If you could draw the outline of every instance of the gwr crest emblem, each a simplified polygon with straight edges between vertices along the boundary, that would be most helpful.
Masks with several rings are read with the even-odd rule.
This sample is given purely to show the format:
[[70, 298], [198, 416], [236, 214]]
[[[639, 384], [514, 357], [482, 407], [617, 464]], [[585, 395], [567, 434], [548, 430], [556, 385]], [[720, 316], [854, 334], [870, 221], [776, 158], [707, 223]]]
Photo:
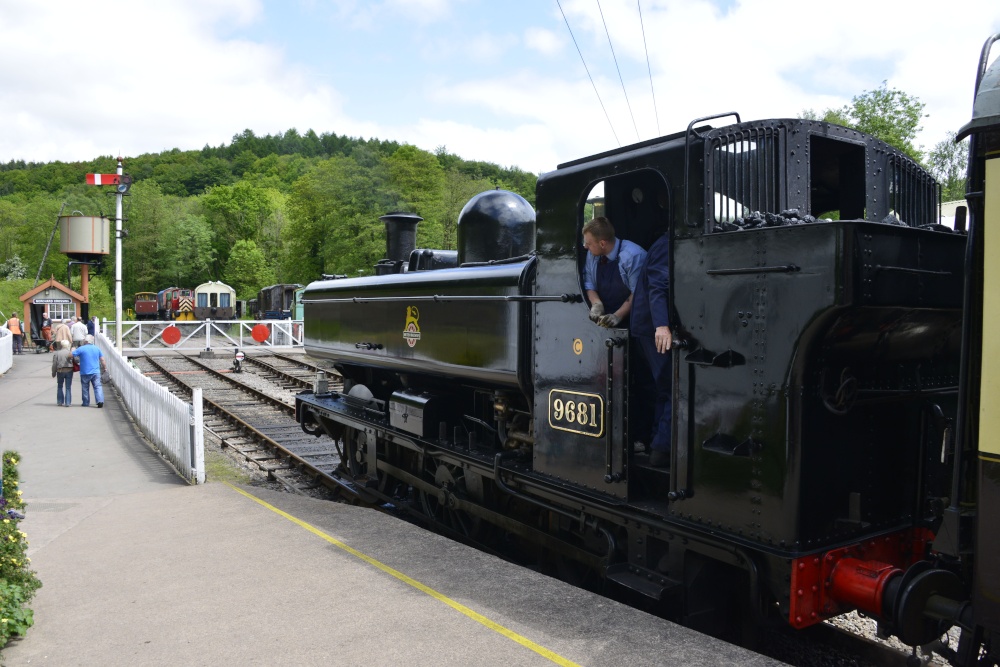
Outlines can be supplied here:
[[416, 306], [407, 306], [406, 318], [403, 336], [408, 346], [412, 348], [421, 337], [419, 325], [419, 312]]

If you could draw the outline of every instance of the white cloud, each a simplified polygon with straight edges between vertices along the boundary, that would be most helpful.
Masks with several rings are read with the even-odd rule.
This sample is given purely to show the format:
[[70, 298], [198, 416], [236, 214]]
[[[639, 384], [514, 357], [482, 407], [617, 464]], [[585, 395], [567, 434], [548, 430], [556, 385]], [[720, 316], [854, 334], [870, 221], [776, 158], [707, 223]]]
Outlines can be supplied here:
[[[722, 15], [710, 1], [667, 0], [642, 11], [663, 133], [684, 128], [691, 118], [732, 109], [740, 111], [744, 119], [793, 116], [810, 107], [818, 111], [847, 104], [852, 96], [878, 87], [883, 81], [925, 102], [927, 117], [918, 141], [928, 148], [965, 122], [971, 111], [972, 88], [980, 46], [988, 35], [1000, 29], [1000, 13], [994, 0], [954, 0], [945, 12], [949, 16], [973, 17], [977, 28], [953, 27], [943, 20], [941, 6], [924, 1], [909, 5], [904, 13], [894, 3], [848, 0], [838, 3], [836, 13], [821, 3], [790, 3], [785, 0], [744, 0]], [[634, 7], [622, 3], [602, 3], [633, 109], [652, 106], [641, 30]], [[604, 26], [596, 9], [587, 0], [562, 0], [578, 41], [590, 45], [583, 50], [589, 64], [611, 61]], [[631, 127], [629, 117], [612, 112], [622, 94], [620, 82], [598, 86], [617, 126]]]
[[559, 51], [564, 45], [564, 40], [556, 33], [551, 30], [535, 27], [531, 27], [524, 31], [524, 43], [527, 48], [545, 55], [552, 55]]
[[[295, 129], [406, 141], [431, 150], [440, 144], [463, 156], [542, 172], [562, 162], [637, 141], [632, 115], [641, 140], [683, 129], [693, 118], [735, 109], [745, 119], [794, 116], [805, 110], [842, 106], [863, 90], [877, 88], [883, 80], [928, 104], [921, 142], [928, 148], [968, 120], [981, 41], [1000, 26], [995, 0], [953, 0], [948, 14], [975, 18], [975, 28], [948, 29], [920, 2], [904, 11], [867, 0], [842, 0], [835, 13], [823, 6], [797, 3], [791, 13], [785, 0], [745, 0], [723, 12], [706, 0], [644, 1], [643, 16], [659, 124], [654, 114], [642, 29], [633, 2], [601, 2], [630, 103], [626, 105], [602, 21], [592, 0], [561, 0], [614, 127], [614, 135], [557, 10], [540, 2], [536, 11], [503, 14], [503, 21], [493, 21], [492, 9], [466, 0], [302, 0], [315, 24], [298, 26], [290, 38], [329, 34], [331, 24], [321, 19], [334, 15], [338, 29], [355, 25], [400, 30], [420, 24], [420, 40], [399, 46], [412, 52], [403, 60], [391, 40], [373, 41], [371, 48], [328, 58], [321, 73], [311, 60], [292, 61], [290, 46], [242, 37], [264, 20], [263, 0], [176, 0], [166, 3], [107, 0], [98, 11], [75, 0], [41, 2], [0, 4], [0, 113], [0, 160], [81, 160], [120, 152], [126, 155], [223, 143], [246, 127], [263, 134]], [[368, 118], [359, 103], [387, 90], [405, 95], [406, 103], [378, 123]], [[402, 62], [400, 69], [366, 77], [367, 67], [389, 61]], [[339, 90], [325, 82], [359, 80], [359, 87]], [[348, 77], [336, 77], [342, 67], [352, 67]]]
[[[247, 127], [259, 132], [276, 132], [292, 127], [344, 127], [363, 132], [367, 124], [344, 119], [336, 91], [315, 83], [304, 69], [287, 61], [280, 48], [245, 41], [218, 39], [211, 34], [217, 22], [244, 23], [259, 17], [259, 4], [253, 1], [225, 0], [172, 3], [137, 3], [109, 0], [99, 13], [78, 2], [24, 3], [15, 12], [9, 4], [0, 10], [0, 81], [5, 93], [0, 99], [0, 116], [6, 127], [0, 138], [0, 160], [82, 160], [119, 151], [127, 155], [179, 147], [186, 149], [220, 143]], [[41, 49], [34, 43], [52, 33], [51, 26], [72, 27], [75, 35], [109, 34], [108, 39], [46, 39]], [[125, 34], [116, 37], [107, 16], [127, 16]]]

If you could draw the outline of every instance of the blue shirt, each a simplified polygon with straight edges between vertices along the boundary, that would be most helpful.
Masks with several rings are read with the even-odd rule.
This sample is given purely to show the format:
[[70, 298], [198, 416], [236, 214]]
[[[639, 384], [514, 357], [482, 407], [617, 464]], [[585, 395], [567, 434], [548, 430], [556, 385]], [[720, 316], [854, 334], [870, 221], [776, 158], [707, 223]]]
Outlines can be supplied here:
[[99, 374], [101, 370], [100, 361], [103, 355], [99, 348], [93, 344], [86, 344], [74, 350], [73, 357], [80, 365], [80, 375], [94, 375]]
[[652, 243], [641, 271], [637, 287], [634, 291], [631, 315], [631, 333], [635, 336], [653, 336], [656, 328], [662, 326], [669, 326], [669, 301], [668, 297], [669, 285], [669, 235], [665, 234]]
[[[618, 259], [618, 267], [623, 281], [630, 291], [634, 292], [638, 281], [639, 275], [646, 253], [638, 244], [622, 239], [616, 239], [615, 246], [612, 251], [607, 257], [609, 262]], [[596, 290], [596, 277], [597, 265], [600, 257], [588, 252], [584, 269], [583, 284], [585, 290]]]

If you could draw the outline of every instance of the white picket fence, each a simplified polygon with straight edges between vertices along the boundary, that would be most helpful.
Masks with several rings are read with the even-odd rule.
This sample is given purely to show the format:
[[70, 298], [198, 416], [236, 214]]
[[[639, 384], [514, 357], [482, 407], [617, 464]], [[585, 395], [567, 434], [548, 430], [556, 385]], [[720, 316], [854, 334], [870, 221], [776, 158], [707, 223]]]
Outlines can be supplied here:
[[113, 343], [100, 331], [96, 337], [96, 343], [106, 358], [111, 382], [117, 389], [128, 411], [143, 433], [189, 482], [199, 484], [205, 482], [202, 389], [194, 389], [191, 403], [186, 403], [143, 374], [114, 349]]
[[5, 322], [0, 328], [0, 375], [6, 373], [13, 366], [13, 336], [8, 329]]

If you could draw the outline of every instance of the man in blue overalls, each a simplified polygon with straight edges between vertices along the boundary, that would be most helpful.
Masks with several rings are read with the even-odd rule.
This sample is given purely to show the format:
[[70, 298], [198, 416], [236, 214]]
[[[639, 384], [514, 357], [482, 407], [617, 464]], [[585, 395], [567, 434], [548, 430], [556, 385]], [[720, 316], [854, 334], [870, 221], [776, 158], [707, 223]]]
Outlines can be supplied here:
[[665, 234], [655, 241], [650, 248], [634, 294], [631, 334], [645, 357], [653, 376], [656, 394], [653, 418], [653, 436], [651, 444], [650, 466], [663, 467], [669, 465], [671, 436], [671, 401], [672, 381], [671, 350], [673, 339], [670, 327], [669, 306], [669, 235]]
[[611, 328], [620, 326], [627, 327], [632, 303], [632, 297], [646, 253], [640, 246], [630, 241], [616, 239], [614, 227], [606, 217], [598, 217], [586, 223], [583, 228], [583, 242], [589, 253], [586, 259], [583, 280], [584, 289], [591, 304], [590, 319], [601, 326]]

